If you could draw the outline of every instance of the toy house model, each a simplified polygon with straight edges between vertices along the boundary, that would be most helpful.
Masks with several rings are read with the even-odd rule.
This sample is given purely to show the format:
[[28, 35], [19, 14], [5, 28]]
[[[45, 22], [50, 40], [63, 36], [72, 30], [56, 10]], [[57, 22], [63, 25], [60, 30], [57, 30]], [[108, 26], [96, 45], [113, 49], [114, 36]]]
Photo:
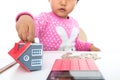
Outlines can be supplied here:
[[28, 71], [31, 71], [40, 70], [42, 66], [42, 54], [43, 48], [42, 44], [37, 43], [33, 43], [27, 42], [29, 43], [15, 43], [15, 46], [7, 53], [14, 58], [20, 65]]

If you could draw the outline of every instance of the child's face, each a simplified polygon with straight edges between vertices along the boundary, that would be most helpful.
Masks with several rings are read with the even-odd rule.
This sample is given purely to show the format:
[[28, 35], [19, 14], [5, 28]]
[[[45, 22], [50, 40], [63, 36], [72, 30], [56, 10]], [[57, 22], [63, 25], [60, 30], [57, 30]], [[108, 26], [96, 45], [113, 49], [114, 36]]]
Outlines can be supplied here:
[[63, 18], [67, 18], [69, 13], [73, 10], [77, 2], [77, 0], [49, 0], [51, 5], [52, 11], [58, 16]]

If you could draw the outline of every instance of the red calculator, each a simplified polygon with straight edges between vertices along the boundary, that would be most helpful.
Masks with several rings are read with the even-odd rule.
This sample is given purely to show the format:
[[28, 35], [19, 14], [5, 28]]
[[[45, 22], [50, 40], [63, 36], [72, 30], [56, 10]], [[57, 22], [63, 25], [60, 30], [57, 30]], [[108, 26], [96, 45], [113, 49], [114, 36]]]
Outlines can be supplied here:
[[100, 72], [93, 59], [88, 59], [82, 58], [80, 59], [56, 59], [54, 63], [51, 71], [47, 79], [48, 80], [105, 80], [101, 72]]

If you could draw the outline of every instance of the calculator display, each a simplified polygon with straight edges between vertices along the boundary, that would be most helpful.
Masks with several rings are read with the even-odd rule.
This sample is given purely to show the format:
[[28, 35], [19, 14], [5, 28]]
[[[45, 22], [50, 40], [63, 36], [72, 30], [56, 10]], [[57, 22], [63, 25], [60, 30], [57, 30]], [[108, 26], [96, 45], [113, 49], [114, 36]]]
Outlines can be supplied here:
[[80, 71], [76, 70], [72, 70], [70, 71], [51, 71], [47, 79], [48, 80], [104, 80], [104, 79], [100, 72], [95, 70], [91, 71], [85, 71], [87, 70]]

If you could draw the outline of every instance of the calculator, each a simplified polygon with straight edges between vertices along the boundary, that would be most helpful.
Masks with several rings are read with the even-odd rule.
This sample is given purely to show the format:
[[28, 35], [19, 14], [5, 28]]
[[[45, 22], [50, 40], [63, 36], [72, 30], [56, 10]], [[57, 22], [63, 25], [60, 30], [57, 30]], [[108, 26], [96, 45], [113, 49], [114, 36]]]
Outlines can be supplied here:
[[80, 58], [82, 59], [56, 59], [54, 63], [51, 71], [47, 78], [47, 80], [105, 80], [102, 74], [96, 65], [93, 59], [88, 59], [82, 58], [84, 59]]

